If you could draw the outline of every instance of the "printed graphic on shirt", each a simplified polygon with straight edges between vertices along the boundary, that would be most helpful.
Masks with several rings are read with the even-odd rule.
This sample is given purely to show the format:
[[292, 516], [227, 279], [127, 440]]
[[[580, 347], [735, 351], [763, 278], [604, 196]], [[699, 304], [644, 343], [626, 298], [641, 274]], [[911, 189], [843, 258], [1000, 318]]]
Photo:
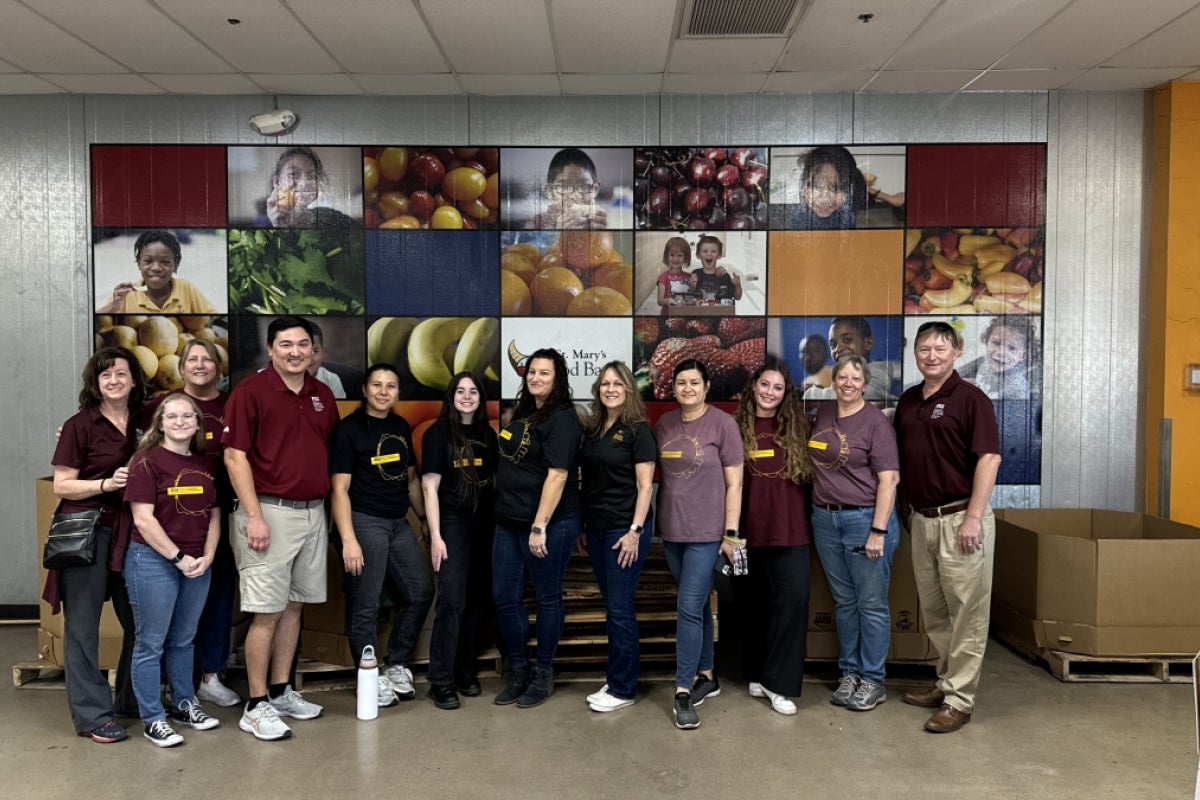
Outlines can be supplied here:
[[850, 449], [845, 434], [835, 427], [831, 426], [819, 431], [813, 431], [808, 444], [812, 463], [823, 469], [839, 469], [847, 463]]
[[214, 479], [211, 473], [200, 470], [186, 468], [180, 470], [176, 475], [172, 485], [166, 489], [168, 496], [173, 498], [176, 512], [183, 515], [192, 516], [208, 516], [212, 504], [206, 501], [204, 497], [206, 486], [211, 485]]
[[515, 464], [520, 463], [526, 456], [531, 442], [530, 435], [530, 427], [526, 419], [512, 421], [500, 431], [499, 454], [506, 460]]
[[406, 483], [408, 475], [407, 467], [410, 461], [407, 443], [403, 437], [395, 434], [382, 434], [377, 442], [375, 454], [371, 459], [371, 464], [376, 467], [383, 480]]
[[749, 451], [745, 466], [751, 475], [769, 478], [785, 477], [787, 465], [786, 450], [776, 447], [772, 433], [768, 431], [755, 433], [755, 449]]
[[704, 463], [703, 445], [696, 437], [679, 434], [660, 443], [659, 460], [661, 469], [675, 477], [682, 478], [688, 478], [697, 472]]

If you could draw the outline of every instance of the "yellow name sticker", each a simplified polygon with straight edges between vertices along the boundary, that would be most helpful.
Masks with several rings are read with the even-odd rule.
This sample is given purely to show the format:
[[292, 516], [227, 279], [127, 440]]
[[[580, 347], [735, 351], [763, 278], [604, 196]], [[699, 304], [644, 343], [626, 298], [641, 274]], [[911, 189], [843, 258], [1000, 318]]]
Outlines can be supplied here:
[[206, 431], [205, 434], [205, 439], [208, 440], [212, 440], [213, 438], [213, 432], [211, 431]]
[[666, 459], [680, 459], [684, 456], [682, 450], [664, 450], [660, 452], [660, 457]]
[[200, 486], [174, 486], [168, 488], [167, 492], [168, 496], [195, 495], [200, 495], [204, 493], [204, 487]]
[[755, 450], [751, 451], [750, 456], [753, 459], [762, 459], [773, 458], [775, 455], [775, 449], [763, 449], [761, 450]]
[[483, 465], [483, 458], [475, 458], [473, 459], [461, 459], [453, 462], [453, 466], [460, 468], [470, 466], [474, 466], [478, 467]]
[[511, 439], [513, 434], [509, 430], [505, 429], [499, 432], [500, 438], [507, 440]]
[[398, 461], [402, 458], [399, 453], [388, 454], [378, 455], [371, 458], [371, 464], [376, 466], [389, 463], [393, 463]]
[[819, 441], [810, 439], [808, 442], [808, 446], [813, 449], [823, 451], [827, 449], [828, 445], [824, 442]]

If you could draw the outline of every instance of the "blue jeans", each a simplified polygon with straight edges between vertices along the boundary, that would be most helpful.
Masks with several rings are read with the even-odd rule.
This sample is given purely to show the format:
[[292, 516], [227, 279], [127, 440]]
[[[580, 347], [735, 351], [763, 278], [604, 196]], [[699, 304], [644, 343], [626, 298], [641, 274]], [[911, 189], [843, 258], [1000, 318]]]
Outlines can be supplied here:
[[899, 521], [894, 510], [888, 520], [882, 558], [872, 559], [859, 549], [865, 546], [874, 515], [874, 508], [861, 508], [834, 512], [814, 505], [812, 515], [813, 537], [835, 604], [835, 617], [840, 650], [839, 665], [843, 675], [858, 676], [873, 683], [883, 683], [890, 640], [890, 617], [888, 598], [892, 558], [899, 541]]
[[527, 527], [513, 528], [497, 523], [493, 546], [493, 590], [499, 631], [502, 643], [513, 665], [521, 666], [527, 663], [526, 646], [529, 629], [529, 617], [523, 601], [527, 582], [532, 579], [536, 600], [537, 667], [550, 668], [561, 635], [565, 619], [562, 590], [565, 571], [581, 528], [580, 516], [571, 516], [549, 524], [546, 529], [546, 555], [543, 559], [532, 556], [528, 546], [529, 531]]
[[124, 573], [135, 622], [135, 640], [132, 668], [133, 686], [142, 721], [147, 724], [166, 718], [160, 693], [162, 670], [165, 669], [172, 700], [177, 706], [187, 700], [195, 700], [193, 678], [193, 637], [208, 594], [210, 575], [208, 571], [199, 577], [188, 578], [173, 564], [147, 545], [131, 542], [125, 558]]
[[618, 562], [619, 550], [613, 550], [614, 544], [629, 532], [628, 527], [606, 530], [594, 525], [587, 525], [587, 551], [605, 604], [608, 657], [606, 674], [609, 693], [623, 699], [633, 699], [636, 695], [640, 660], [638, 623], [635, 608], [635, 593], [651, 539], [651, 525], [648, 520], [641, 535], [637, 558], [628, 568], [622, 568]]
[[714, 666], [713, 622], [709, 598], [715, 579], [714, 569], [719, 555], [720, 542], [686, 543], [664, 541], [664, 549], [668, 566], [677, 583], [677, 629], [676, 638], [677, 660], [676, 687], [690, 689], [698, 672], [712, 670]]

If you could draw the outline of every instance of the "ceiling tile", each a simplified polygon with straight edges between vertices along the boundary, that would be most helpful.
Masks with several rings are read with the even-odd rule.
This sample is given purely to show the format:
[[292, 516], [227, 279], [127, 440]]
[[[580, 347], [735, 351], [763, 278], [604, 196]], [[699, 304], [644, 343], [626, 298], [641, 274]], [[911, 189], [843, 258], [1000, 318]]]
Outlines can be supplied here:
[[1000, 68], [1035, 68], [1090, 67], [1101, 63], [1195, 5], [1195, 0], [1091, 0], [1072, 4], [1038, 30], [1019, 43], [996, 64]]
[[390, 74], [448, 72], [449, 68], [415, 6], [410, 3], [393, 0], [345, 0], [335, 3], [324, 0], [289, 0], [289, 5], [305, 25], [349, 72]]
[[140, 75], [128, 74], [115, 75], [111, 74], [59, 74], [52, 77], [53, 82], [72, 93], [81, 94], [165, 94], [164, 90], [148, 81]]
[[85, 40], [108, 56], [136, 72], [180, 73], [219, 73], [232, 71], [230, 65], [199, 42], [168, 17], [143, 0], [108, 0], [92, 3], [82, 3], [77, 0], [23, 0], [26, 4], [75, 35]]
[[37, 76], [29, 74], [0, 74], [0, 95], [63, 93], [65, 89], [48, 82]]
[[1200, 38], [1200, 5], [1174, 21], [1168, 26], [1153, 33], [1103, 62], [1105, 66], [1144, 67], [1155, 67], [1185, 65], [1195, 66], [1200, 64], [1200, 47], [1196, 46]]
[[889, 70], [985, 69], [1070, 1], [1068, 0], [1006, 0], [1002, 2], [981, 2], [977, 0], [948, 0], [915, 30], [886, 65]]
[[672, 94], [753, 94], [761, 91], [767, 77], [766, 73], [739, 74], [735, 73], [717, 74], [689, 74], [671, 73], [666, 76], [662, 92]]
[[810, 93], [855, 92], [861, 89], [876, 72], [869, 70], [859, 71], [823, 71], [777, 72], [769, 76], [762, 91], [774, 93]]
[[655, 94], [659, 92], [662, 84], [662, 75], [658, 73], [629, 74], [565, 74], [561, 76], [562, 89], [566, 94], [579, 95], [630, 95]]
[[464, 91], [471, 94], [506, 95], [526, 95], [533, 96], [560, 95], [562, 91], [557, 75], [519, 74], [458, 74]]
[[146, 78], [173, 94], [228, 95], [263, 94], [265, 90], [244, 75], [234, 74], [146, 74]]
[[64, 73], [124, 73], [126, 69], [75, 37], [13, 0], [0, 0], [0, 53], [4, 54], [5, 60], [29, 72]]
[[[813, 0], [812, 5], [801, 19], [789, 42], [778, 69], [788, 71], [825, 71], [832, 65], [845, 69], [879, 69], [919, 25], [937, 4], [939, 0], [890, 0], [886, 3], [869, 3], [862, 0]], [[857, 19], [858, 15], [865, 12], [875, 13], [871, 22], [864, 24]]]
[[669, 71], [683, 73], [711, 73], [769, 71], [773, 68], [787, 43], [783, 38], [739, 38], [735, 39], [684, 39], [676, 41], [671, 52]]
[[1191, 68], [1140, 68], [1098, 67], [1088, 71], [1062, 87], [1069, 90], [1100, 90], [1109, 91], [1151, 89], [1191, 72]]
[[865, 91], [882, 92], [954, 92], [961, 89], [979, 74], [980, 70], [960, 70], [932, 71], [915, 70], [911, 71], [880, 71], [873, 81], [865, 87]]
[[356, 84], [370, 94], [385, 95], [446, 95], [463, 94], [454, 75], [449, 73], [427, 74], [406, 74], [400, 75], [356, 73], [351, 75]]
[[479, 4], [475, 14], [464, 13], [464, 0], [422, 0], [421, 5], [433, 34], [445, 50], [453, 71], [461, 73], [503, 73], [511, 75], [557, 72], [551, 43], [546, 0], [506, 0]]
[[256, 74], [252, 73], [247, 76], [263, 88], [266, 93], [279, 94], [322, 95], [361, 95], [363, 91], [347, 74]]
[[663, 70], [671, 43], [675, 13], [675, 3], [640, 0], [556, 0], [551, 6], [554, 36], [560, 67], [564, 72], [610, 74], [615, 67], [628, 74], [658, 72]]
[[[156, 4], [166, 13], [240, 70], [249, 73], [278, 74], [288, 72], [309, 74], [342, 71], [282, 3], [240, 0], [156, 0]], [[227, 18], [241, 19], [240, 25], [229, 25]]]
[[993, 91], [1049, 91], [1061, 88], [1067, 83], [1082, 74], [1085, 70], [1081, 68], [1074, 69], [1018, 70], [989, 70], [966, 88], [970, 91], [982, 90]]

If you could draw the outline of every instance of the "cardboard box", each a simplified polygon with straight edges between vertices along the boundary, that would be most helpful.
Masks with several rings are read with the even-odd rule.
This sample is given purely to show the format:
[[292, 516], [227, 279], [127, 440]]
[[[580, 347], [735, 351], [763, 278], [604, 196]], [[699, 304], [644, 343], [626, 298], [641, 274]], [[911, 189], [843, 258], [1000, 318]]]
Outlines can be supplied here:
[[1021, 647], [1035, 651], [1054, 650], [1096, 656], [1165, 655], [1191, 655], [1200, 650], [1200, 605], [1195, 602], [1196, 575], [1200, 570], [1200, 529], [1146, 514], [1088, 509], [998, 510], [992, 609], [992, 624]]
[[[65, 666], [63, 646], [63, 637], [41, 628], [38, 629], [39, 658], [61, 668]], [[118, 665], [123, 638], [119, 635], [115, 637], [109, 636], [101, 636], [99, 643], [99, 669], [116, 669]]]
[[[44, 587], [47, 573], [41, 564], [41, 557], [48, 534], [52, 518], [59, 501], [53, 492], [52, 477], [37, 479], [35, 488], [37, 515], [37, 532], [38, 540], [36, 552], [39, 587]], [[62, 614], [52, 614], [50, 605], [39, 598], [39, 627], [61, 640], [64, 634]], [[121, 626], [113, 611], [111, 603], [105, 603], [101, 616], [100, 629], [101, 640], [115, 637], [119, 643], [123, 633]], [[109, 666], [101, 664], [101, 668], [115, 667], [115, 662]]]
[[[893, 557], [889, 590], [889, 606], [893, 634], [925, 631], [920, 612], [918, 596], [912, 566], [911, 539], [903, 533]], [[810, 550], [810, 632], [836, 631], [836, 622], [834, 612], [835, 605], [815, 545]]]
[[[892, 631], [887, 663], [912, 662], [926, 663], [936, 661], [938, 657], [925, 632], [914, 632], [902, 633]], [[836, 661], [839, 657], [839, 644], [836, 632], [828, 631], [809, 631], [807, 638], [807, 650], [806, 661]]]

